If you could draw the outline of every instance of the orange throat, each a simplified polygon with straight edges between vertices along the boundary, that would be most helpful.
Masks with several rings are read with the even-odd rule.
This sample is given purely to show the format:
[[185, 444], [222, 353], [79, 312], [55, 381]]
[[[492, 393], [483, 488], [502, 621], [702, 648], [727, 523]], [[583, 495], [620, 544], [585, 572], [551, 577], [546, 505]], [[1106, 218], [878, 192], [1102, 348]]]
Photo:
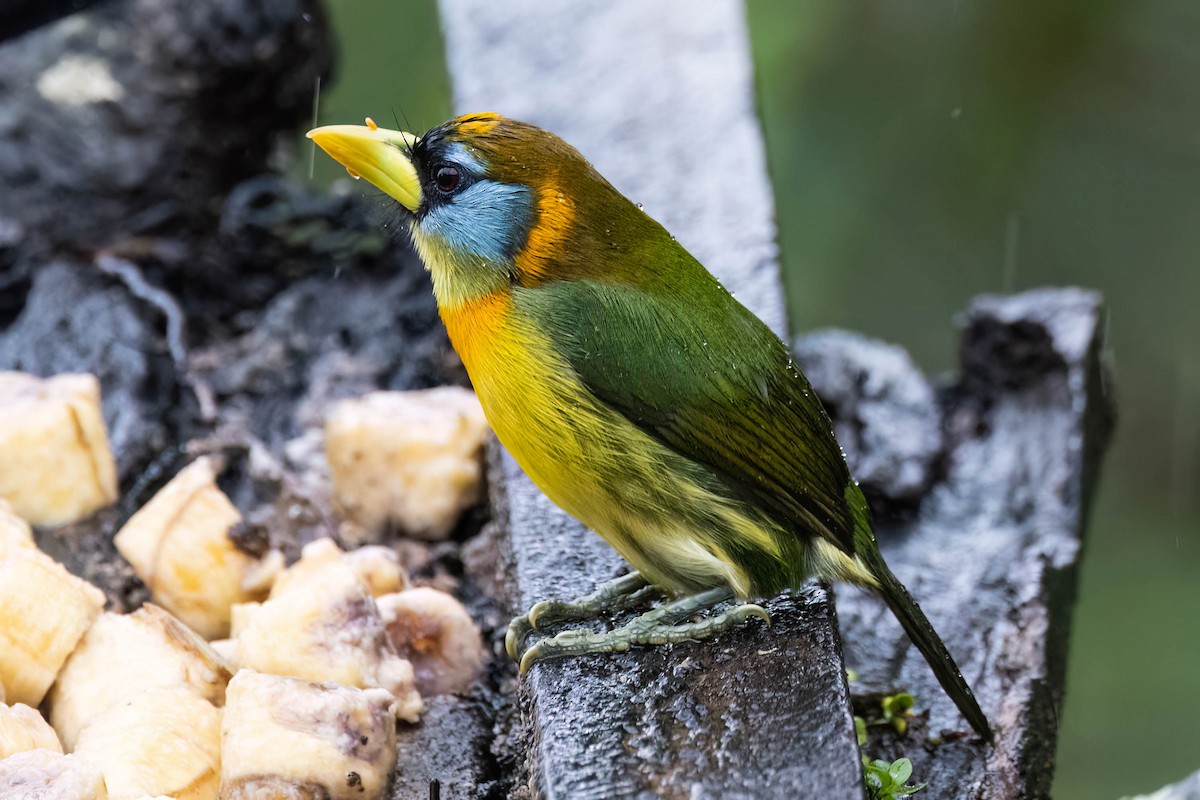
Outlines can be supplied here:
[[494, 362], [492, 356], [499, 350], [508, 349], [503, 346], [512, 335], [510, 323], [513, 299], [507, 290], [498, 290], [452, 308], [439, 307], [439, 313], [445, 325], [452, 344], [474, 382], [478, 383]]

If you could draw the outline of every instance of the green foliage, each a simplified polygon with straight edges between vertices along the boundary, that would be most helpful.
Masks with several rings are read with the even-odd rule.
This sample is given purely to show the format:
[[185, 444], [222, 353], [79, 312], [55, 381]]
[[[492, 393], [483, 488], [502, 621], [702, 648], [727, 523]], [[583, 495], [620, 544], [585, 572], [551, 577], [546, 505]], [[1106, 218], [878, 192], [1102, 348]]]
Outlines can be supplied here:
[[891, 725], [899, 734], [904, 735], [906, 732], [911, 709], [914, 704], [914, 699], [911, 694], [905, 693], [898, 694], [884, 697], [881, 703], [882, 715], [881, 723]]
[[[911, 796], [926, 787], [925, 783], [911, 785], [907, 783], [912, 773], [912, 765], [908, 758], [902, 758], [890, 763], [881, 759], [870, 759], [863, 754], [864, 782], [867, 788], [869, 800], [884, 800]], [[854, 719], [857, 741], [860, 748], [868, 743], [867, 726], [890, 726], [901, 735], [906, 734], [908, 719], [915, 701], [911, 694], [903, 692], [892, 695], [885, 695], [879, 701], [879, 716], [868, 720], [856, 714]]]
[[912, 764], [908, 759], [902, 758], [890, 763], [882, 759], [870, 760], [863, 756], [864, 778], [870, 800], [887, 800], [891, 798], [907, 797], [920, 791], [925, 787], [924, 783], [914, 785], [906, 784], [912, 773]]
[[891, 695], [875, 695], [857, 696], [853, 698], [856, 712], [860, 715], [855, 719], [861, 720], [864, 726], [870, 727], [883, 726], [890, 726], [900, 735], [906, 734], [909, 720], [912, 716], [912, 710], [915, 701], [912, 695], [904, 692]]

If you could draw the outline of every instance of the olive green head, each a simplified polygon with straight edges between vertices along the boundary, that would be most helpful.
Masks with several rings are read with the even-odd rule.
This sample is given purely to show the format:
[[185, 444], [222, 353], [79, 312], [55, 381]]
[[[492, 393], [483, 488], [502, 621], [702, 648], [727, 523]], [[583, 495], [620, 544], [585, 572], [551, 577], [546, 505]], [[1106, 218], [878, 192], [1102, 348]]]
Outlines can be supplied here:
[[453, 306], [512, 285], [531, 287], [563, 279], [627, 280], [646, 269], [645, 249], [676, 247], [665, 231], [608, 183], [577, 150], [557, 136], [535, 126], [488, 113], [460, 116], [419, 136], [383, 129], [369, 122], [367, 126], [328, 126], [311, 130], [308, 135], [355, 176], [367, 179], [397, 201], [422, 259], [432, 273], [439, 302]]

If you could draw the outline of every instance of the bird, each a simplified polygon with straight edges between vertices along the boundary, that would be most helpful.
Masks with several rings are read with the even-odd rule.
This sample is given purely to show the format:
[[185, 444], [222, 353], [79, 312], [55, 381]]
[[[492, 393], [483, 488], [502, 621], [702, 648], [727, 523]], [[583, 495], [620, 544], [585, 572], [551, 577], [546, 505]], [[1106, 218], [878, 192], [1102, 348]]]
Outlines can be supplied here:
[[[971, 727], [986, 741], [993, 736], [986, 717], [939, 635], [880, 554], [867, 501], [851, 474], [823, 406], [782, 340], [738, 300], [659, 223], [610, 184], [578, 150], [551, 132], [491, 112], [456, 117], [420, 135], [367, 124], [318, 126], [306, 135], [356, 177], [362, 177], [391, 197], [431, 280], [442, 321], [497, 438], [546, 496], [612, 545], [633, 570], [578, 600], [545, 599], [511, 622], [505, 645], [524, 673], [541, 659], [709, 638], [754, 617], [769, 622], [769, 614], [751, 599], [771, 598], [816, 579], [847, 582], [872, 591], [888, 606]], [[568, 629], [539, 639], [521, 653], [526, 639], [561, 624], [645, 606], [657, 598], [660, 603], [613, 630]]]

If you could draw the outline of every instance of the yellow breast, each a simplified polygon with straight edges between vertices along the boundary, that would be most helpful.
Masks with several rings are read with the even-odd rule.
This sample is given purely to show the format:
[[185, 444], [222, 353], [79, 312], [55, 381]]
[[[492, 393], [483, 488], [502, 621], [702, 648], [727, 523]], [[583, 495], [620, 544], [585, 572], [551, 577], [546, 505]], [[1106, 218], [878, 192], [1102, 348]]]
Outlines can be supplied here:
[[507, 292], [498, 292], [440, 312], [451, 339], [465, 366], [495, 434], [531, 479], [554, 502], [610, 542], [625, 559], [663, 589], [676, 590], [730, 584], [743, 595], [748, 587], [746, 576], [716, 542], [674, 510], [680, 506], [707, 509], [711, 519], [720, 520], [729, 535], [751, 539], [769, 552], [778, 549], [758, 520], [750, 518], [692, 481], [679, 456], [661, 446], [616, 412], [601, 404], [586, 388], [542, 333], [514, 312], [513, 299]]
[[570, 466], [585, 462], [589, 438], [598, 435], [602, 423], [589, 410], [585, 391], [542, 334], [514, 316], [511, 294], [497, 291], [453, 309], [441, 309], [441, 315], [454, 346], [467, 369], [486, 415], [498, 438], [538, 486], [577, 517], [586, 511], [578, 500], [580, 477]]

